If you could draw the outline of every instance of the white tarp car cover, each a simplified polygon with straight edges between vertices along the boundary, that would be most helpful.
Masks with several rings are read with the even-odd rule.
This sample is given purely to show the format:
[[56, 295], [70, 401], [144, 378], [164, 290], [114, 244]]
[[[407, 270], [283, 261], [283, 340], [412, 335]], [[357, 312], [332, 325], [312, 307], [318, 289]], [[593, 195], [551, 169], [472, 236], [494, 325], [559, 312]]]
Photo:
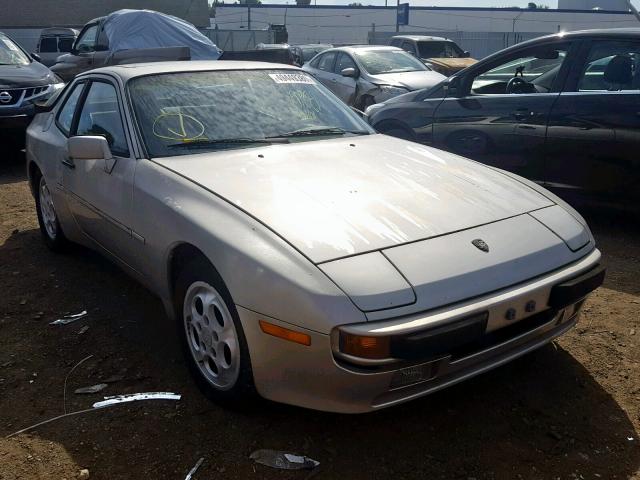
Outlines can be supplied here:
[[202, 34], [190, 23], [176, 17], [149, 10], [142, 10], [122, 9], [109, 14], [104, 24], [104, 30], [109, 40], [109, 49], [113, 52], [131, 49], [139, 49], [165, 47], [190, 47], [192, 60], [216, 60], [223, 54], [207, 37]]

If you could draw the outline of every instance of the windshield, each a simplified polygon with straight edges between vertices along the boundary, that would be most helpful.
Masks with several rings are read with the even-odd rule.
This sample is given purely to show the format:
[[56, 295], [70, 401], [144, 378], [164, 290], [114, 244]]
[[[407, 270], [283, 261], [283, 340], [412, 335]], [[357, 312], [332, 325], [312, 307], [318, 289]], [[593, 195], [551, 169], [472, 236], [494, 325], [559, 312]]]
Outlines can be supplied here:
[[4, 35], [0, 35], [0, 64], [5, 65], [26, 65], [30, 63], [30, 59], [14, 42]]
[[424, 41], [418, 43], [419, 54], [421, 58], [458, 58], [462, 56], [463, 52], [458, 45], [450, 41]]
[[355, 54], [366, 71], [372, 75], [417, 71], [427, 71], [429, 70], [424, 64], [414, 57], [402, 50], [373, 50], [355, 51]]
[[163, 74], [137, 78], [131, 81], [128, 87], [139, 126], [150, 155], [156, 157], [182, 155], [204, 150], [215, 150], [241, 148], [260, 143], [306, 141], [329, 135], [336, 136], [374, 133], [366, 123], [310, 76], [303, 72], [292, 70], [241, 70], [237, 71], [216, 71]]

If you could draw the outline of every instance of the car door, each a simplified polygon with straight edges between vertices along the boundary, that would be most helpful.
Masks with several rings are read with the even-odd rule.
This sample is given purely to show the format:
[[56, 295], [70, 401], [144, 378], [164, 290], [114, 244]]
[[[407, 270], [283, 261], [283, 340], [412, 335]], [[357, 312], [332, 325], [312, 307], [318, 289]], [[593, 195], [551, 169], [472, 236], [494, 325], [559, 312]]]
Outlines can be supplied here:
[[79, 228], [96, 243], [126, 264], [132, 265], [136, 244], [132, 236], [131, 223], [131, 208], [134, 176], [136, 161], [131, 154], [130, 142], [125, 132], [122, 113], [122, 100], [119, 96], [117, 87], [106, 79], [92, 79], [85, 88], [70, 131], [70, 136], [100, 135], [107, 139], [113, 158], [109, 160], [74, 160], [70, 158], [64, 159], [63, 185], [71, 212]]
[[[332, 81], [333, 85], [332, 91], [344, 102], [348, 105], [352, 105], [356, 95], [357, 81], [356, 79], [359, 74], [359, 70], [353, 58], [347, 53], [339, 51], [335, 64], [334, 70], [335, 76]], [[354, 68], [356, 72], [356, 77], [343, 76], [341, 72], [347, 68]]]
[[559, 96], [560, 87], [567, 74], [572, 56], [572, 41], [555, 41], [522, 48], [484, 64], [457, 78], [455, 94], [447, 96], [437, 108], [434, 119], [433, 136], [433, 145], [487, 164], [512, 171], [538, 182], [544, 182], [544, 153], [547, 119], [552, 106]]
[[547, 137], [546, 185], [571, 200], [630, 207], [639, 210], [640, 198], [640, 86], [640, 40], [594, 38], [584, 42], [579, 62], [568, 77], [566, 86], [552, 110], [550, 116]]
[[311, 73], [326, 87], [330, 89], [333, 93], [337, 93], [336, 84], [336, 75], [334, 69], [337, 53], [336, 51], [332, 51], [321, 54], [313, 66], [315, 67]]

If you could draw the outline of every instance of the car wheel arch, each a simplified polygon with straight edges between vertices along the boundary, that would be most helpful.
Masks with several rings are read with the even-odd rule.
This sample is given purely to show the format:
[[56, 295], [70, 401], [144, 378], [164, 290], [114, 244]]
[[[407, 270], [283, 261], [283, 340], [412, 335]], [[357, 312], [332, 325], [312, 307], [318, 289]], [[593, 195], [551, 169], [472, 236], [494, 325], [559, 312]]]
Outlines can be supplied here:
[[213, 263], [204, 253], [201, 249], [190, 243], [186, 242], [180, 242], [171, 248], [167, 257], [166, 274], [167, 283], [169, 292], [173, 296], [176, 286], [177, 279], [184, 268], [193, 260], [200, 259], [210, 265], [217, 272]]
[[383, 134], [389, 131], [399, 129], [405, 131], [410, 138], [415, 141], [416, 137], [415, 133], [411, 127], [402, 122], [398, 120], [392, 119], [394, 120], [384, 120], [374, 125], [375, 130]]
[[31, 190], [32, 195], [34, 195], [37, 188], [36, 181], [38, 181], [38, 175], [43, 175], [41, 170], [35, 161], [32, 160], [28, 162], [27, 167], [28, 183]]

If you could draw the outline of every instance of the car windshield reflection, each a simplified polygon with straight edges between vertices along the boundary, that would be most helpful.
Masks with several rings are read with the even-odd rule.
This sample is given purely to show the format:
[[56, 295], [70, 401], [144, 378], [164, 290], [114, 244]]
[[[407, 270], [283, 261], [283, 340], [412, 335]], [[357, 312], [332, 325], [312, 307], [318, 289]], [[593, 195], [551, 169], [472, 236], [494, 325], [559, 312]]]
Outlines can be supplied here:
[[[242, 70], [163, 74], [138, 78], [132, 81], [129, 88], [138, 123], [150, 155], [157, 157], [190, 154], [194, 151], [246, 148], [266, 143], [265, 140], [289, 137], [291, 142], [312, 140], [330, 135], [337, 136], [373, 133], [369, 126], [310, 76], [302, 72], [290, 70]], [[306, 132], [297, 135], [291, 132]], [[183, 143], [184, 148], [175, 148]]]

